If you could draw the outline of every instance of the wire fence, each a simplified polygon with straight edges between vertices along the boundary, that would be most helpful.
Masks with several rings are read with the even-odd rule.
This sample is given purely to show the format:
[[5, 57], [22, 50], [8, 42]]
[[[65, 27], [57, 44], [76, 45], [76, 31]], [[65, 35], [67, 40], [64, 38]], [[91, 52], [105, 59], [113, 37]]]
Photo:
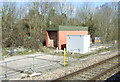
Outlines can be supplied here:
[[[21, 59], [18, 55], [18, 58], [10, 60], [5, 60], [2, 62], [0, 62], [0, 69], [2, 69], [1, 73], [0, 74], [0, 79], [7, 79], [16, 78], [20, 78], [22, 73], [31, 73], [31, 74], [35, 72], [39, 73], [43, 73], [41, 72], [46, 71], [50, 69], [55, 68], [62, 66], [63, 66], [63, 60], [64, 62], [63, 57], [64, 56], [58, 57], [60, 56], [48, 55], [50, 56], [46, 55], [42, 55], [32, 56], [33, 55], [26, 57], [21, 57]], [[70, 62], [76, 61], [74, 59], [73, 61], [71, 57], [71, 61], [69, 61]], [[66, 56], [66, 62], [68, 62], [68, 61], [68, 59]]]

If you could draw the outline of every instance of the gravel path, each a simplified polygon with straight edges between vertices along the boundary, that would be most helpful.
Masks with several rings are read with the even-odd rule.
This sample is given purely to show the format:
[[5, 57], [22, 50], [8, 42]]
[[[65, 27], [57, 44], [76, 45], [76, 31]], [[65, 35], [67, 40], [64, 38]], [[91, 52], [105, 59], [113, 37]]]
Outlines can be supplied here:
[[69, 65], [65, 67], [61, 67], [50, 70], [46, 72], [43, 72], [42, 75], [34, 77], [29, 77], [22, 79], [25, 80], [49, 80], [54, 79], [69, 73], [79, 69], [81, 69], [90, 65], [98, 62], [103, 60], [114, 56], [118, 54], [117, 50], [116, 52], [110, 52], [106, 54], [98, 54], [89, 56], [86, 58], [81, 58], [77, 61], [73, 63], [67, 64]]
[[[20, 78], [22, 74], [19, 72], [21, 71], [17, 72], [14, 70], [19, 70], [26, 71], [31, 73], [38, 72], [36, 73], [41, 73], [41, 72], [56, 68], [62, 67], [63, 61], [64, 61], [63, 58], [64, 60], [63, 56], [48, 55], [43, 53], [35, 53], [37, 54], [22, 55], [14, 56], [6, 58], [4, 59], [6, 60], [0, 61], [0, 79], [7, 79], [5, 78], [9, 79]], [[68, 58], [71, 60], [70, 62], [72, 62], [76, 61], [75, 58]], [[66, 61], [68, 61], [67, 59], [69, 59], [66, 57]], [[6, 68], [7, 67], [9, 68]]]

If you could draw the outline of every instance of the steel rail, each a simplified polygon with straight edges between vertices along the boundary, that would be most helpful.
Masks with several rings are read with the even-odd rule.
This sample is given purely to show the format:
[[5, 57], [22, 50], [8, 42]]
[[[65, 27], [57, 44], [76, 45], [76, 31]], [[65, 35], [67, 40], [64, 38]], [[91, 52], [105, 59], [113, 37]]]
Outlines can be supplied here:
[[114, 56], [110, 58], [103, 60], [99, 62], [86, 67], [78, 70], [65, 75], [54, 79], [52, 80], [51, 81], [51, 82], [55, 82], [59, 80], [63, 80], [67, 78], [69, 78], [78, 74], [81, 72], [82, 72], [88, 69], [92, 68], [96, 66], [104, 63], [115, 58], [119, 57], [120, 55], [115, 55], [117, 56]]
[[116, 64], [118, 65], [115, 65], [103, 72], [97, 75], [90, 79], [89, 80], [88, 82], [92, 80], [95, 80], [99, 78], [107, 73], [120, 66], [120, 64]]

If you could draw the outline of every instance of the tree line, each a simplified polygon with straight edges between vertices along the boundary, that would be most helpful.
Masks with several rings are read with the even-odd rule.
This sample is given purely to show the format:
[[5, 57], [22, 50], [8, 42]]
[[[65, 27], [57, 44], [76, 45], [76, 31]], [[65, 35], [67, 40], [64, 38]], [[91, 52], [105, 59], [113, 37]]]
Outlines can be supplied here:
[[4, 2], [2, 8], [0, 12], [1, 14], [1, 18], [2, 36], [2, 45], [4, 48], [7, 47], [14, 47], [23, 46], [27, 48], [37, 49], [43, 47], [41, 46], [45, 45], [45, 30], [46, 28], [55, 27], [60, 25], [71, 26], [85, 26], [89, 27], [89, 34], [90, 34], [92, 39], [94, 40], [94, 37], [101, 37], [102, 42], [109, 42], [118, 38], [118, 3], [116, 2], [112, 2], [106, 3], [100, 6], [95, 7], [94, 4], [96, 3], [91, 3], [87, 2], [83, 3], [79, 6], [77, 7], [72, 4], [73, 3], [65, 2], [28, 2], [22, 3], [25, 5], [20, 5], [20, 3], [10, 2]]

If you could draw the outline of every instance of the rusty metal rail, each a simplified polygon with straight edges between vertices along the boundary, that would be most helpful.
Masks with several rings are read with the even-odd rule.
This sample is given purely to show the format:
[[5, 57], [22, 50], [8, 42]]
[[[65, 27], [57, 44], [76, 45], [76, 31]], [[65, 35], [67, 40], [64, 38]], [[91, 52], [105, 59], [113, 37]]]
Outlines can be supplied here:
[[[96, 66], [100, 65], [106, 62], [111, 60], [120, 56], [120, 54], [115, 56], [104, 60], [94, 64], [86, 67], [82, 69], [80, 69], [78, 70], [65, 75], [55, 79], [51, 80], [51, 82], [55, 82], [59, 80], [66, 80], [64, 79], [69, 78], [78, 74], [84, 71], [95, 67]], [[89, 80], [93, 80], [97, 78], [106, 73], [106, 72], [112, 70], [110, 69], [108, 70], [103, 73], [99, 74], [99, 76], [96, 76]], [[114, 68], [120, 64], [117, 65], [111, 68]]]
[[95, 80], [99, 78], [107, 73], [120, 66], [120, 64], [118, 64], [114, 66], [101, 73], [90, 79], [88, 80]]

